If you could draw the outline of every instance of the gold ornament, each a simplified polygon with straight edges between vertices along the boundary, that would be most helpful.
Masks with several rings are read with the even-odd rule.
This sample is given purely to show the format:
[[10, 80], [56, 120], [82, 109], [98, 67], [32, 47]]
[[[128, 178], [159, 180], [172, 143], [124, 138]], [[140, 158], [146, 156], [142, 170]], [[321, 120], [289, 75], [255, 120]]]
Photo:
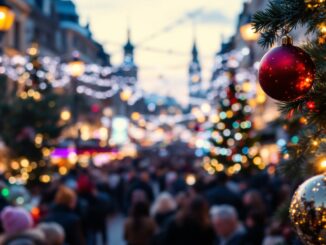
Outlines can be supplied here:
[[305, 0], [305, 2], [306, 6], [310, 9], [318, 8], [320, 5], [325, 3], [325, 0]]
[[326, 244], [326, 173], [311, 178], [302, 183], [296, 191], [292, 199], [289, 212], [292, 223], [298, 235], [303, 242], [308, 245], [322, 245]]

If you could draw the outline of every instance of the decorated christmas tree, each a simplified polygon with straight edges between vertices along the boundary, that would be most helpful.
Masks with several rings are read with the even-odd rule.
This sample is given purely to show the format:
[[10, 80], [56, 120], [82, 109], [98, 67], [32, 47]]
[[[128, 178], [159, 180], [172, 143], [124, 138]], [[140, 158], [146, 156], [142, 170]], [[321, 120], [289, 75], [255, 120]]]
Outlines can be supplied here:
[[[263, 58], [260, 65], [259, 78], [261, 86], [268, 95], [279, 101], [279, 106], [285, 117], [290, 120], [299, 118], [302, 122], [297, 142], [288, 145], [288, 149], [284, 155], [284, 160], [281, 164], [281, 171], [292, 179], [300, 182], [307, 179], [297, 190], [294, 194], [290, 208], [290, 217], [297, 233], [305, 244], [326, 244], [326, 235], [325, 231], [326, 223], [326, 177], [325, 173], [326, 169], [326, 47], [326, 5], [325, 0], [274, 0], [269, 3], [265, 10], [258, 12], [254, 15], [253, 22], [255, 30], [261, 33], [260, 44], [264, 47], [269, 48], [280, 43], [282, 44], [269, 50]], [[291, 32], [299, 28], [306, 30], [306, 42], [297, 47], [296, 40], [291, 39]]]
[[[12, 95], [1, 99], [0, 104], [0, 120], [1, 136], [5, 144], [9, 148], [8, 171], [7, 176], [12, 183], [19, 182], [39, 182], [50, 170], [47, 160], [49, 156], [51, 146], [53, 146], [56, 138], [60, 135], [62, 128], [60, 124], [60, 115], [64, 99], [55, 93], [48, 76], [47, 71], [43, 69], [41, 61], [39, 60], [37, 47], [35, 46], [29, 49], [29, 60], [21, 73], [20, 81], [7, 81], [15, 84]], [[48, 178], [44, 178], [43, 182], [47, 182]]]
[[206, 162], [210, 164], [211, 168], [218, 172], [224, 171], [226, 174], [231, 175], [240, 172], [240, 171], [249, 173], [253, 169], [264, 169], [265, 166], [262, 160], [258, 154], [258, 146], [256, 140], [255, 133], [253, 129], [253, 122], [251, 121], [252, 109], [248, 104], [248, 95], [242, 88], [244, 84], [238, 84], [235, 78], [235, 70], [230, 70], [227, 74], [229, 77], [229, 84], [226, 88], [225, 92], [221, 94], [218, 104], [219, 105], [218, 114], [219, 121], [214, 124], [211, 132], [211, 136], [210, 140], [211, 146], [208, 158], [205, 158]]

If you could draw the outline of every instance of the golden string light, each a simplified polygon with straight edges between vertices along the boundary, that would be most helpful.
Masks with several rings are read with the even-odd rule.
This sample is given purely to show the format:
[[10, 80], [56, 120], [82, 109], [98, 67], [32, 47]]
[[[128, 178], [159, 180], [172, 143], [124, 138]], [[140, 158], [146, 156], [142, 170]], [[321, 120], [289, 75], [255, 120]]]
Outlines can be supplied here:
[[71, 112], [68, 110], [63, 110], [60, 115], [61, 120], [65, 121], [69, 121], [71, 118]]

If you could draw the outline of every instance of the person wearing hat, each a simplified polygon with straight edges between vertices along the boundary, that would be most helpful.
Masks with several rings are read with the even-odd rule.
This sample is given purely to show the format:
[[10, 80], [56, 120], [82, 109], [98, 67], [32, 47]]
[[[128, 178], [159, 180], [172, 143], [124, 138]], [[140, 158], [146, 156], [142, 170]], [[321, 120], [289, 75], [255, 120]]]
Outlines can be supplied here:
[[46, 217], [41, 221], [46, 223], [50, 222], [54, 222], [62, 226], [66, 235], [65, 238], [65, 242], [70, 245], [85, 245], [85, 239], [83, 235], [82, 230], [81, 220], [79, 216], [74, 212], [74, 208], [76, 207], [77, 197], [75, 192], [71, 189], [62, 185], [58, 190], [55, 196], [55, 204]]
[[21, 244], [41, 245], [45, 244], [45, 240], [44, 233], [37, 229], [33, 229], [33, 220], [30, 214], [24, 209], [20, 207], [16, 207], [8, 206], [1, 212], [0, 217], [2, 225], [4, 230], [4, 234], [0, 238], [0, 244], [6, 245]]

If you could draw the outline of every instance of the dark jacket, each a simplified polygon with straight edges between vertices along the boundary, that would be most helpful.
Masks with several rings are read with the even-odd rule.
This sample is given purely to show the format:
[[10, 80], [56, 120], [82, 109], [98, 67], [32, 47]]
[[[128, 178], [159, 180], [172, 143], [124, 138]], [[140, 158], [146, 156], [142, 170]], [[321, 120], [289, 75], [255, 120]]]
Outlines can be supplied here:
[[180, 224], [174, 219], [167, 227], [165, 234], [165, 244], [174, 245], [179, 245], [183, 244], [188, 245], [212, 245], [214, 241], [215, 237], [214, 231], [210, 226], [204, 227], [200, 226], [198, 223], [191, 220], [186, 220]]
[[78, 213], [81, 213], [83, 218], [84, 227], [89, 230], [93, 230], [94, 231], [104, 229], [102, 228], [106, 226], [106, 219], [111, 209], [111, 203], [109, 198], [105, 194], [99, 193], [97, 195], [89, 193], [82, 193], [84, 194], [79, 194], [79, 203], [83, 203], [84, 201], [85, 205], [80, 207], [79, 208]]
[[[245, 235], [241, 234], [237, 234], [239, 235], [236, 235], [229, 240], [225, 243], [222, 244], [226, 245], [252, 245], [252, 243], [248, 242], [245, 237]], [[216, 239], [215, 243], [213, 244], [216, 245], [220, 245], [221, 243], [219, 239]]]
[[82, 231], [81, 221], [78, 215], [75, 214], [72, 210], [65, 206], [59, 205], [55, 205], [50, 211], [47, 216], [43, 219], [43, 222], [55, 222], [61, 225], [63, 228], [65, 232], [65, 242], [70, 245], [84, 245], [85, 243], [84, 237]]
[[174, 211], [168, 211], [170, 212], [159, 213], [155, 214], [154, 218], [156, 223], [161, 229], [165, 227], [168, 222], [173, 218], [176, 212]]

